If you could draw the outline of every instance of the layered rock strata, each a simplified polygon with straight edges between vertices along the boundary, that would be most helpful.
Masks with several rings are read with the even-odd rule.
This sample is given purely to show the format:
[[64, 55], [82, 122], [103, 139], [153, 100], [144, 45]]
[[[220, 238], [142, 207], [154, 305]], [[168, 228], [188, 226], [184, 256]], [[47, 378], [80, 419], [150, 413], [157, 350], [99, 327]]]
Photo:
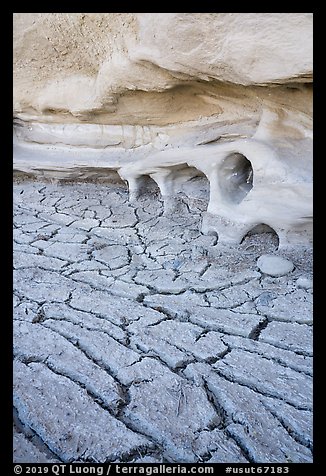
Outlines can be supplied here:
[[195, 189], [199, 200], [208, 199], [203, 211], [202, 232], [217, 233], [220, 242], [239, 243], [247, 233], [271, 228], [278, 234], [280, 246], [312, 243], [312, 14], [306, 13], [173, 13], [169, 14], [67, 13], [14, 14], [14, 170], [53, 179], [112, 178], [115, 172], [128, 183], [131, 200], [145, 192], [152, 179], [159, 188], [167, 213], [175, 210], [189, 187]]

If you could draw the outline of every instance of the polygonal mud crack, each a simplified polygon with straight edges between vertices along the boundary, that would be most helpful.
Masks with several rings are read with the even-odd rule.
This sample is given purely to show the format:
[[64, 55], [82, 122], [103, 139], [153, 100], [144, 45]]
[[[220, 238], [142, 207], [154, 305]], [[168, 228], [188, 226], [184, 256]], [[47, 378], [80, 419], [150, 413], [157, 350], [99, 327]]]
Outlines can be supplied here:
[[[203, 185], [203, 179], [196, 177], [184, 183], [180, 204], [183, 214], [163, 215], [162, 203], [148, 194], [132, 205], [127, 199], [127, 191], [119, 187], [85, 183], [65, 185], [30, 183], [14, 186], [15, 213], [14, 248], [14, 400], [20, 425], [14, 438], [16, 462], [188, 462], [311, 462], [312, 316], [312, 288], [297, 285], [311, 278], [311, 252], [306, 249], [290, 249], [282, 254], [296, 265], [290, 275], [274, 278], [257, 272], [257, 253], [270, 245], [253, 234], [252, 248], [244, 249], [246, 240], [238, 247], [221, 245], [216, 236], [205, 236], [200, 232], [202, 208], [192, 200], [204, 200], [203, 190], [195, 197], [186, 194], [190, 186]], [[272, 442], [266, 436], [273, 435]]]

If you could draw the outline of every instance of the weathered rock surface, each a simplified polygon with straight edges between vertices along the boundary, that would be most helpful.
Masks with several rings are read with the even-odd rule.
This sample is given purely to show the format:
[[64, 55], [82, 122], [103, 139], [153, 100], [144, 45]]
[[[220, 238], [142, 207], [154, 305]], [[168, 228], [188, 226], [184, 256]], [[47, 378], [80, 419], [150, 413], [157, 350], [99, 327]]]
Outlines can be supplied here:
[[[32, 14], [16, 13], [14, 17], [14, 167], [16, 172], [57, 179], [74, 179], [83, 178], [112, 181], [122, 179], [128, 182], [131, 198], [135, 198], [154, 182], [159, 189], [167, 212], [184, 205], [181, 199], [192, 189], [192, 200], [201, 201], [203, 216], [202, 231], [218, 233], [219, 242], [238, 243], [249, 233], [269, 226], [278, 234], [280, 247], [312, 242], [312, 13], [158, 13], [44, 13]], [[80, 229], [88, 231], [101, 220], [91, 215], [81, 218]], [[110, 227], [115, 215], [105, 218]], [[127, 214], [126, 225], [136, 217]]]
[[[57, 110], [75, 115], [111, 112], [121, 108], [130, 115], [131, 106], [147, 96], [143, 92], [159, 92], [197, 80], [249, 85], [283, 84], [297, 82], [312, 82], [312, 32], [311, 28], [312, 14], [287, 14], [285, 19], [282, 14], [229, 14], [225, 13], [191, 14], [141, 14], [43, 13], [37, 14], [15, 14], [14, 30], [15, 52], [14, 64], [16, 94], [15, 98], [16, 110], [32, 107], [36, 111], [50, 113]], [[163, 115], [158, 105], [146, 103], [157, 114]], [[196, 101], [212, 105], [210, 98], [203, 97]], [[169, 106], [178, 111], [178, 104], [173, 104], [169, 95]], [[142, 92], [139, 99], [131, 94], [134, 90]], [[130, 93], [123, 100], [116, 98], [123, 93]], [[157, 101], [164, 101], [164, 96], [157, 95]], [[184, 114], [189, 121], [189, 114], [182, 110]], [[195, 102], [189, 106], [194, 108]]]
[[[265, 463], [312, 462], [312, 288], [297, 288], [300, 276], [312, 279], [312, 249], [303, 247], [275, 252], [275, 241], [269, 232], [250, 236], [236, 248], [216, 246], [216, 237], [200, 233], [201, 208], [182, 209], [171, 217], [163, 216], [163, 203], [146, 194], [134, 203], [129, 203], [127, 187], [93, 184], [58, 184], [22, 182], [14, 184], [14, 403], [15, 407], [14, 462], [114, 462]], [[272, 253], [291, 260], [296, 267], [287, 276], [273, 277], [257, 272], [257, 257]], [[86, 232], [83, 220], [92, 216], [100, 222]], [[125, 209], [138, 219], [136, 223], [125, 221]], [[113, 209], [116, 217], [112, 226], [105, 221]]]
[[[18, 180], [25, 175], [41, 181], [15, 183], [14, 190], [14, 462], [66, 462], [312, 463], [312, 109], [312, 13], [160, 13], [15, 13], [14, 18], [14, 172]], [[97, 182], [69, 184], [65, 181], [87, 180]], [[265, 262], [273, 254], [272, 267]]]

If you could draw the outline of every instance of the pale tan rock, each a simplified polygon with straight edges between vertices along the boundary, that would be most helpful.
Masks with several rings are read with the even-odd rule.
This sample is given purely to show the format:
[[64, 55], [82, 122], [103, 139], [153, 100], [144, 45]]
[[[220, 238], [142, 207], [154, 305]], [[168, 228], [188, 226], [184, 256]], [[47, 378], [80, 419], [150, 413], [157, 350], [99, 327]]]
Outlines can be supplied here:
[[205, 13], [141, 13], [137, 14], [99, 13], [22, 13], [14, 15], [14, 69], [15, 103], [17, 108], [31, 107], [45, 113], [47, 109], [64, 110], [77, 114], [86, 111], [112, 111], [117, 100], [115, 95], [135, 90], [144, 91], [161, 91], [191, 80], [218, 81], [247, 85], [278, 84], [312, 80], [312, 14], [308, 13]]

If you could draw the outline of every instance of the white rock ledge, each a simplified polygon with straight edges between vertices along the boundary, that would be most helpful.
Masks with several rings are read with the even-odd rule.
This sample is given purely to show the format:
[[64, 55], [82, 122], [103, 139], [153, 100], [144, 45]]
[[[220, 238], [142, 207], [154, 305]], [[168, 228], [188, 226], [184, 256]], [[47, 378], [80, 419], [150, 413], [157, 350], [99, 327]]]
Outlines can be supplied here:
[[[121, 135], [124, 130], [137, 132], [137, 127], [107, 126], [91, 124], [20, 124], [15, 128], [14, 169], [19, 171], [58, 178], [77, 178], [90, 176], [94, 169], [103, 174], [115, 171], [128, 183], [131, 200], [136, 199], [144, 192], [144, 179], [150, 177], [159, 187], [167, 212], [171, 213], [178, 205], [182, 189], [189, 184], [196, 188], [194, 177], [202, 177], [201, 186], [206, 186], [206, 195], [210, 196], [203, 216], [202, 229], [204, 233], [216, 232], [220, 242], [239, 244], [246, 234], [261, 225], [267, 226], [277, 233], [280, 246], [312, 243], [312, 170], [306, 158], [311, 151], [312, 140], [308, 138], [283, 142], [279, 144], [265, 133], [273, 120], [266, 113], [253, 137], [235, 140], [217, 141], [206, 144], [176, 147], [172, 142], [162, 151], [162, 134], [156, 129], [148, 131], [148, 136], [157, 137], [157, 142], [144, 139], [142, 144], [135, 146], [135, 142], [127, 144], [132, 134]], [[163, 142], [169, 142], [169, 136], [165, 133]]]

